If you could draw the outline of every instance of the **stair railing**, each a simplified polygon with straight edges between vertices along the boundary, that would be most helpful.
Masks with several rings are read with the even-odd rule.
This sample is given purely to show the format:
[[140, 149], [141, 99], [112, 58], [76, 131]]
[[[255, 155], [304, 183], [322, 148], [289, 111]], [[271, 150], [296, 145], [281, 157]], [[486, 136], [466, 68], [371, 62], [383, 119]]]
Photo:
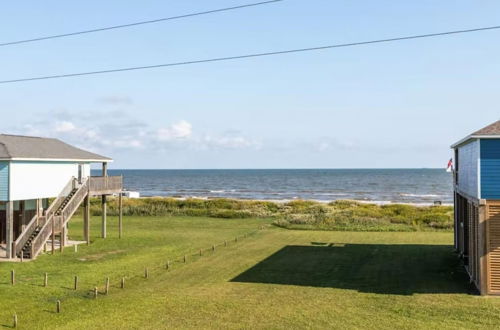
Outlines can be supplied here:
[[81, 204], [84, 199], [88, 194], [89, 190], [89, 182], [87, 178], [81, 185], [74, 195], [71, 198], [64, 208], [61, 213], [62, 219], [62, 226], [66, 225], [66, 224], [71, 218]]
[[54, 220], [54, 213], [51, 214], [51, 215], [47, 217], [47, 219], [45, 223], [42, 227], [39, 233], [32, 242], [31, 249], [31, 258], [34, 259], [40, 252], [47, 240], [50, 236], [52, 232], [52, 223]]
[[45, 212], [45, 216], [49, 217], [51, 213], [55, 213], [66, 198], [73, 189], [77, 186], [78, 182], [76, 178], [72, 177], [55, 200], [53, 201], [49, 207]]
[[24, 230], [19, 236], [14, 243], [13, 251], [14, 255], [15, 256], [19, 256], [18, 255], [21, 251], [28, 240], [36, 229], [38, 224], [38, 217], [36, 214], [32, 219], [26, 226]]

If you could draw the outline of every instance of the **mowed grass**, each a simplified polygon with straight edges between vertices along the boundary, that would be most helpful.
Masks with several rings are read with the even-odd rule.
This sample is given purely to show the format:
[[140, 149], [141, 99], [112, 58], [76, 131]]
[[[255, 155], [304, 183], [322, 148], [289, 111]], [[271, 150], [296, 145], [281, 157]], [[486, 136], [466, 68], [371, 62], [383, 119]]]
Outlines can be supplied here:
[[[116, 238], [116, 219], [110, 217], [109, 238], [105, 240], [96, 238], [90, 247], [81, 247], [78, 253], [68, 250], [61, 255], [43, 256], [34, 262], [21, 264], [0, 264], [0, 325], [10, 326], [13, 312], [18, 312], [20, 328], [69, 329], [95, 328], [101, 329], [226, 328], [319, 329], [344, 328], [415, 329], [497, 328], [500, 323], [500, 299], [479, 297], [473, 294], [465, 274], [452, 250], [452, 234], [444, 232], [342, 232], [289, 230], [269, 227], [235, 243], [234, 237], [254, 230], [271, 221], [251, 219], [237, 220], [173, 217], [125, 217], [125, 236], [121, 241]], [[100, 291], [106, 276], [111, 276], [111, 290], [108, 296], [100, 295], [97, 300], [90, 298], [89, 290], [100, 283]], [[188, 264], [175, 263], [169, 271], [161, 269], [165, 261], [189, 253]], [[193, 255], [201, 248], [206, 248], [229, 239], [229, 247], [218, 247], [214, 253], [207, 251], [201, 257]], [[14, 267], [21, 282], [13, 287], [8, 285], [9, 271]], [[71, 232], [74, 239], [81, 235], [81, 220], [72, 222]], [[81, 289], [76, 292], [71, 290], [74, 275], [80, 275]], [[119, 278], [125, 274], [137, 276], [127, 280], [125, 289], [119, 289]], [[94, 217], [92, 228], [94, 238], [99, 234], [99, 219]], [[62, 314], [54, 314], [56, 299], [62, 299]], [[44, 272], [49, 272], [49, 288], [41, 287]], [[145, 265], [151, 268], [149, 280], [142, 277]]]

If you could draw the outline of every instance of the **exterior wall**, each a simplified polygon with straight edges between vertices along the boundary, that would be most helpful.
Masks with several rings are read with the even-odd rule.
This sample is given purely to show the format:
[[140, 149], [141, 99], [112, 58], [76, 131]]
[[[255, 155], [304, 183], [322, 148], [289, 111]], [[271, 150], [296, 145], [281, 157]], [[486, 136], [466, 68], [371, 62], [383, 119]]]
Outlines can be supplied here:
[[496, 201], [487, 201], [487, 236], [486, 234], [487, 239], [486, 244], [487, 260], [486, 271], [488, 279], [487, 294], [496, 295], [500, 295], [500, 201], [494, 200]]
[[500, 139], [482, 139], [481, 142], [481, 188], [481, 198], [486, 199], [500, 199]]
[[[28, 200], [32, 199], [57, 197], [72, 177], [78, 177], [78, 163], [58, 162], [42, 162], [14, 161], [10, 163], [10, 200]], [[90, 175], [90, 164], [84, 164], [82, 176], [86, 177]]]
[[8, 201], [9, 199], [9, 163], [7, 162], [0, 162], [0, 201]]
[[479, 177], [480, 144], [478, 139], [458, 148], [458, 188], [470, 196], [477, 198], [482, 198], [479, 195]]

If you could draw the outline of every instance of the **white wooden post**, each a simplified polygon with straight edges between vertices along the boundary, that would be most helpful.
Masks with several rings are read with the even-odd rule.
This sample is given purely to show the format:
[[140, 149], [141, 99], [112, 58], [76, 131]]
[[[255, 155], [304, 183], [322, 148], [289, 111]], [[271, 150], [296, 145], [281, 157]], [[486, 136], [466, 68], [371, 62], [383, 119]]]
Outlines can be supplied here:
[[[106, 238], [107, 236], [107, 204], [106, 195], [102, 195], [102, 226], [101, 230], [102, 234], [102, 238]], [[102, 176], [103, 178], [107, 177], [107, 163], [103, 161], [102, 166]]]

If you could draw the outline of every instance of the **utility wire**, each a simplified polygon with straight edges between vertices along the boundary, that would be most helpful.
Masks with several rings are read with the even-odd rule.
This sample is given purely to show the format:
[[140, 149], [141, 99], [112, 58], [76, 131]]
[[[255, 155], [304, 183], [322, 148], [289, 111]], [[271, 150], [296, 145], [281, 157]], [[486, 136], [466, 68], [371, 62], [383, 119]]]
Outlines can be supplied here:
[[295, 53], [317, 51], [331, 49], [381, 43], [385, 43], [392, 42], [415, 39], [435, 37], [459, 34], [476, 32], [500, 29], [500, 26], [492, 26], [479, 28], [435, 33], [391, 38], [340, 44], [288, 50], [269, 52], [223, 57], [188, 61], [151, 65], [112, 69], [86, 72], [63, 74], [43, 76], [0, 81], [0, 84], [4, 84], [31, 81], [53, 79], [92, 75], [120, 72], [159, 68], [216, 62], [271, 56]]
[[258, 6], [279, 2], [283, 1], [285, 0], [271, 0], [269, 1], [265, 1], [254, 3], [230, 7], [217, 9], [206, 11], [170, 17], [138, 22], [106, 27], [87, 30], [55, 35], [39, 37], [35, 38], [15, 41], [0, 43], [0, 47], [8, 46], [41, 41], [52, 39], [61, 38], [85, 34], [93, 33], [137, 26], [142, 25], [157, 23], [167, 21], [180, 19], [217, 13]]

